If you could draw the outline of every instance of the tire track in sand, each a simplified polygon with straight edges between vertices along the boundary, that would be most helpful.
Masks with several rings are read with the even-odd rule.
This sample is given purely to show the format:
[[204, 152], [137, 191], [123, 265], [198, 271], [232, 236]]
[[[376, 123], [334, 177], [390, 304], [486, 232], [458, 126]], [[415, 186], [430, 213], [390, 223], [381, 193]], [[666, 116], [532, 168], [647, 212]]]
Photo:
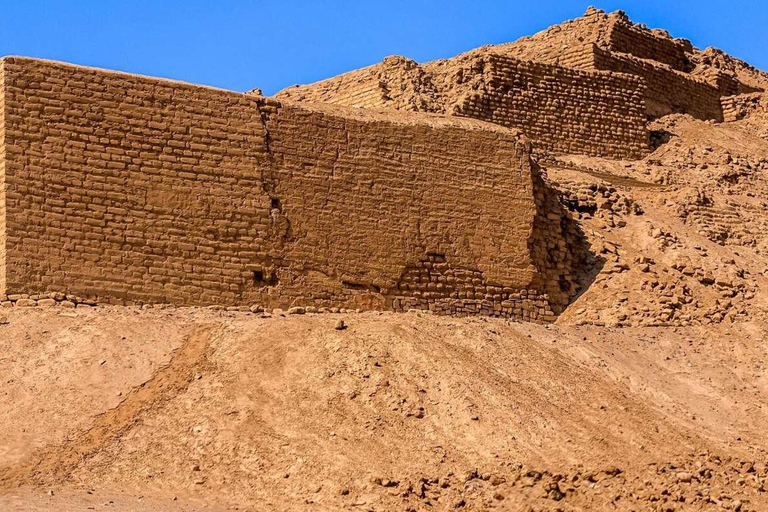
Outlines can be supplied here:
[[182, 345], [173, 352], [169, 362], [158, 369], [148, 381], [132, 389], [116, 407], [98, 415], [89, 427], [59, 445], [43, 447], [17, 465], [0, 469], [0, 488], [11, 488], [26, 485], [59, 484], [65, 481], [79, 465], [96, 455], [108, 443], [118, 440], [134, 427], [147, 412], [168, 402], [188, 388], [197, 374], [211, 367], [208, 358], [210, 354], [210, 343], [215, 329], [212, 324], [194, 331]]

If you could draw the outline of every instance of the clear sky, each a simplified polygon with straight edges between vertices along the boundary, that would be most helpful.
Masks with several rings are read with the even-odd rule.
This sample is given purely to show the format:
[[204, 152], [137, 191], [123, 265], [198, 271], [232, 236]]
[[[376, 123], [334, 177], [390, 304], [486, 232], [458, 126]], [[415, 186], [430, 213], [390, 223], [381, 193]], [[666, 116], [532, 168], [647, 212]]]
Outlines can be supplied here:
[[511, 41], [583, 13], [590, 3], [607, 11], [624, 9], [634, 21], [669, 30], [675, 37], [686, 37], [699, 47], [716, 46], [763, 69], [768, 68], [768, 3], [763, 0], [629, 0], [621, 1], [527, 0], [404, 0], [260, 0], [0, 0], [0, 55], [25, 55], [176, 79], [241, 91], [259, 87], [268, 95], [292, 84], [310, 82], [380, 61], [386, 55], [401, 54], [421, 62], [451, 56], [481, 45]]

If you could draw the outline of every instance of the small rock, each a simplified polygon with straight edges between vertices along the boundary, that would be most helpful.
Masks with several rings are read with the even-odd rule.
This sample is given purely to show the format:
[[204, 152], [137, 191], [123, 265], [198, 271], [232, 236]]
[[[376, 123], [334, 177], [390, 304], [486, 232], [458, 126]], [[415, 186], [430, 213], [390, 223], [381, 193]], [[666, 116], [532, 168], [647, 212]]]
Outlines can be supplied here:
[[265, 310], [264, 309], [262, 306], [258, 305], [253, 305], [248, 309], [253, 313], [261, 313]]
[[16, 301], [16, 306], [19, 307], [33, 307], [37, 306], [37, 302], [35, 300], [27, 299], [20, 299]]
[[347, 328], [347, 326], [343, 319], [342, 321], [341, 319], [336, 322], [335, 327], [336, 330], [343, 330]]
[[67, 309], [75, 308], [76, 304], [74, 302], [68, 301], [63, 301], [59, 303], [59, 306], [63, 308], [69, 308]]
[[51, 298], [46, 298], [48, 299], [41, 299], [37, 301], [38, 306], [43, 307], [52, 307], [56, 305], [56, 301], [55, 300]]
[[680, 482], [688, 483], [692, 481], [692, 477], [691, 473], [685, 472], [678, 472], [676, 476], [679, 483]]
[[8, 318], [0, 314], [0, 325], [4, 325], [9, 324]]
[[292, 307], [288, 309], [287, 314], [290, 315], [302, 315], [306, 313], [306, 311], [304, 307]]

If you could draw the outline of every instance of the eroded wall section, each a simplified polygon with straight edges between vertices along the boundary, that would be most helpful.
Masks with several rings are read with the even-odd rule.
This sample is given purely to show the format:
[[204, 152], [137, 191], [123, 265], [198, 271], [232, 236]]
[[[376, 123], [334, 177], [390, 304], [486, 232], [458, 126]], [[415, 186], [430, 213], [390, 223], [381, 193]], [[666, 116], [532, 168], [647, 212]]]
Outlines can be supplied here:
[[532, 234], [537, 211], [529, 146], [517, 132], [469, 119], [294, 105], [226, 91], [30, 59], [5, 58], [7, 293], [65, 292], [117, 303], [165, 302], [183, 304], [356, 307], [383, 309], [430, 308], [452, 313], [479, 313], [551, 320], [545, 282], [530, 254], [542, 236], [557, 244], [557, 232]]
[[313, 84], [285, 89], [276, 96], [301, 102], [323, 102], [367, 108], [382, 107], [407, 111], [436, 112], [479, 119], [520, 130], [533, 140], [535, 148], [555, 154], [582, 154], [615, 158], [640, 158], [649, 152], [649, 137], [646, 127], [645, 86], [641, 80], [631, 75], [574, 70], [548, 64], [526, 61], [480, 49], [448, 60], [431, 62], [421, 65], [402, 57], [389, 57], [380, 64]]

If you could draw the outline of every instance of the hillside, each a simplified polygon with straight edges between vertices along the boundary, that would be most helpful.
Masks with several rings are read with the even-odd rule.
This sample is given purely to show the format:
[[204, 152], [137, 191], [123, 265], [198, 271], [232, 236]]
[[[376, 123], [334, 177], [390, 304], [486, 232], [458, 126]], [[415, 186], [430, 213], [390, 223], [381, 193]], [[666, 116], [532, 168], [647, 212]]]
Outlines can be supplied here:
[[[416, 121], [427, 113], [457, 117], [429, 117], [467, 151], [473, 140], [460, 138], [467, 125], [497, 144], [508, 131], [497, 126], [520, 121], [504, 104], [493, 112], [474, 108], [513, 91], [540, 101], [542, 91], [557, 91], [541, 116], [555, 128], [539, 129], [535, 119], [518, 129], [531, 139], [535, 151], [526, 163], [541, 190], [535, 206], [545, 212], [532, 229], [550, 221], [564, 240], [526, 241], [537, 262], [549, 262], [550, 294], [568, 298], [567, 307], [529, 318], [546, 324], [490, 316], [441, 316], [427, 309], [404, 312], [305, 307], [288, 310], [245, 306], [181, 307], [162, 304], [127, 306], [0, 297], [0, 427], [0, 510], [230, 511], [295, 510], [425, 511], [430, 510], [768, 510], [768, 184], [768, 75], [716, 49], [701, 50], [660, 30], [632, 24], [624, 14], [589, 10], [585, 16], [512, 43], [478, 49], [452, 59], [423, 64], [401, 57], [277, 95], [301, 116], [325, 119], [325, 131], [340, 130], [333, 144], [296, 142], [303, 150], [320, 152], [340, 172], [339, 146], [388, 169], [387, 157], [406, 167], [410, 159], [388, 147], [427, 146], [434, 131]], [[617, 87], [610, 127], [618, 128], [602, 139], [584, 131], [577, 143], [562, 134], [600, 127], [601, 113], [559, 129], [564, 106], [584, 108], [585, 88], [603, 77]], [[403, 139], [370, 139], [386, 156], [343, 135], [352, 118], [369, 134], [368, 116], [379, 126], [408, 125], [414, 130]], [[506, 231], [495, 219], [506, 213], [503, 200], [494, 195], [486, 233], [475, 233], [467, 246], [493, 249]], [[271, 219], [283, 229], [287, 248], [296, 245], [283, 211], [298, 207], [265, 197]], [[498, 71], [518, 59], [534, 62], [526, 82]], [[264, 131], [265, 151], [292, 127], [276, 121]], [[648, 77], [667, 77], [678, 91], [660, 97]], [[346, 294], [381, 292], [374, 285], [344, 282]], [[444, 261], [435, 255], [411, 276], [414, 283]], [[703, 91], [708, 105], [679, 101], [689, 90]], [[316, 171], [306, 161], [285, 172], [292, 177]], [[465, 156], [451, 159], [454, 171], [474, 168]], [[442, 275], [423, 290], [444, 289], [448, 278]], [[300, 240], [307, 255], [321, 252], [311, 240]], [[384, 257], [395, 250], [380, 242], [369, 240]], [[349, 199], [374, 183], [350, 187]], [[590, 67], [625, 65], [623, 73]], [[621, 148], [623, 138], [647, 147]], [[317, 283], [331, 282], [330, 276], [315, 271]], [[539, 90], [539, 74], [553, 80]], [[425, 185], [402, 197], [428, 193]], [[254, 271], [254, 281], [271, 277]]]
[[[2, 440], [4, 507], [14, 502], [12, 496], [54, 491], [52, 496], [34, 498], [43, 506], [65, 499], [101, 505], [113, 499], [125, 510], [143, 510], [139, 495], [175, 511], [173, 499], [194, 511], [206, 503], [212, 510], [341, 508], [394, 509], [514, 507], [526, 502], [539, 507], [645, 507], [652, 503], [723, 504], [755, 510], [765, 506], [766, 410], [764, 326], [754, 323], [714, 327], [609, 329], [568, 325], [545, 326], [484, 319], [455, 319], [419, 314], [376, 314], [315, 315], [262, 318], [251, 314], [179, 309], [141, 310], [105, 307], [68, 313], [51, 310], [12, 311], [4, 325], [2, 423], [13, 435]], [[334, 329], [338, 318], [349, 324], [347, 330]]]

